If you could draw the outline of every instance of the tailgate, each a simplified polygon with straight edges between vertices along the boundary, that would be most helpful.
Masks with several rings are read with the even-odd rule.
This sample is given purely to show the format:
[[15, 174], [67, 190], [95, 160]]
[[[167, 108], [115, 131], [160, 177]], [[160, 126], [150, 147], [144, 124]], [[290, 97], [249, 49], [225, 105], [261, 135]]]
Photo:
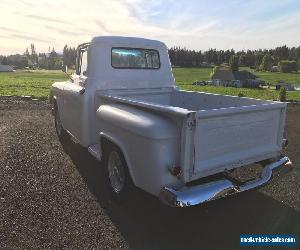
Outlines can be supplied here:
[[241, 107], [199, 111], [196, 114], [196, 125], [194, 137], [194, 144], [195, 148], [194, 155], [194, 164], [193, 169], [190, 173], [190, 180], [192, 180], [222, 171], [253, 163], [276, 156], [281, 149], [281, 145], [283, 137], [286, 103], [271, 103], [265, 104]]

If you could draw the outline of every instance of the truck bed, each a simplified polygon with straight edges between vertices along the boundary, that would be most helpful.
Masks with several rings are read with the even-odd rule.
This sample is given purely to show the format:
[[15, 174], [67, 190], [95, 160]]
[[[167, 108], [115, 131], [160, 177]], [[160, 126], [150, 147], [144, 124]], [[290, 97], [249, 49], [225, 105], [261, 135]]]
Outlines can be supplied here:
[[119, 101], [163, 112], [173, 113], [187, 118], [191, 113], [195, 121], [193, 130], [189, 132], [185, 126], [187, 119], [183, 119], [182, 130], [182, 142], [181, 149], [182, 153], [181, 164], [184, 168], [184, 180], [187, 182], [223, 171], [228, 170], [277, 156], [282, 148], [282, 142], [283, 136], [286, 104], [278, 102], [253, 99], [197, 92], [182, 91], [174, 89], [156, 90], [152, 90], [148, 92], [130, 91], [119, 92], [114, 98]]
[[215, 94], [200, 92], [184, 91], [171, 89], [167, 89], [163, 90], [159, 89], [160, 90], [142, 91], [124, 91], [118, 92], [117, 96], [124, 98], [128, 100], [138, 101], [147, 104], [153, 104], [171, 107], [177, 107], [191, 111], [219, 109], [246, 106], [268, 104], [273, 103], [277, 103], [279, 102], [274, 102], [249, 98], [244, 98], [232, 96]]

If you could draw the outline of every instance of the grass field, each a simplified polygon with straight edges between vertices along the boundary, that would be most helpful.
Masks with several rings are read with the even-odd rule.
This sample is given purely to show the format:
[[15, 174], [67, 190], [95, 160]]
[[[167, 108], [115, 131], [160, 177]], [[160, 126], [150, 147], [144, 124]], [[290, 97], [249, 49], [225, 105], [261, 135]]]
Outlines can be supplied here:
[[[220, 94], [232, 95], [236, 95], [242, 94], [247, 97], [270, 100], [278, 100], [278, 91], [271, 89], [259, 89], [237, 88], [226, 87], [204, 86], [195, 86], [191, 84], [198, 80], [210, 80], [210, 76], [211, 68], [174, 68], [173, 71], [177, 83], [182, 89], [194, 91], [201, 91]], [[300, 73], [291, 73], [269, 72], [252, 72], [255, 74], [261, 79], [274, 85], [279, 80], [283, 80], [288, 82], [299, 83], [296, 85], [300, 86]], [[287, 91], [287, 100], [295, 100], [300, 101], [300, 91]], [[252, 71], [248, 68], [242, 68], [242, 70], [247, 70]]]
[[282, 80], [288, 83], [291, 83], [295, 85], [296, 86], [300, 86], [300, 72], [294, 73], [290, 73], [272, 72], [265, 72], [261, 71], [261, 72], [254, 71], [254, 70], [247, 67], [242, 67], [241, 70], [247, 70], [253, 73], [258, 76], [261, 80], [263, 80], [267, 83], [271, 83], [269, 84], [274, 85], [279, 82], [278, 81]]
[[58, 71], [52, 70], [53, 71], [42, 70], [34, 71], [30, 72], [26, 71], [6, 72], [0, 72], [0, 95], [14, 95], [18, 96], [25, 95], [29, 95], [38, 98], [47, 98], [51, 85], [56, 81], [62, 81], [68, 78], [66, 76], [62, 71]]
[[[14, 95], [18, 96], [25, 95], [29, 95], [38, 98], [47, 98], [52, 83], [56, 81], [63, 81], [67, 79], [67, 77], [62, 71], [55, 71], [40, 70], [36, 71], [18, 71], [14, 72], [0, 73], [0, 95]], [[195, 86], [191, 84], [197, 80], [210, 80], [210, 76], [211, 68], [174, 68], [173, 71], [177, 83], [181, 88], [186, 90], [201, 91], [221, 94], [234, 95], [243, 94], [244, 96], [263, 99], [276, 100], [278, 99], [278, 91], [266, 89], [258, 89], [236, 88], [225, 87], [203, 86]], [[283, 80], [287, 82], [300, 83], [300, 74], [286, 73], [255, 72], [261, 79], [274, 84], [279, 80]], [[300, 101], [300, 91], [287, 91], [287, 100], [296, 100]]]
[[[182, 84], [190, 84], [197, 80], [206, 80], [204, 81], [210, 80], [210, 72], [213, 70], [210, 68], [174, 68], [173, 71], [177, 81], [177, 83]], [[241, 67], [240, 70], [246, 70], [251, 72], [259, 77], [259, 79], [263, 80], [267, 83], [271, 83], [269, 84], [274, 85], [279, 81], [282, 80], [288, 83], [291, 83], [297, 86], [300, 86], [300, 72], [296, 73], [292, 73], [270, 72], [257, 72], [253, 70], [248, 67]]]

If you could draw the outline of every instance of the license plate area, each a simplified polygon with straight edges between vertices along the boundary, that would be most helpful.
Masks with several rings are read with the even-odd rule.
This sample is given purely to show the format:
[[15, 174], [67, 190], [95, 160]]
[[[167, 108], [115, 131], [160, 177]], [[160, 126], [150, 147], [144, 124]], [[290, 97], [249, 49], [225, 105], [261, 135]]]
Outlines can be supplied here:
[[229, 171], [225, 171], [224, 174], [226, 177], [228, 179], [239, 185], [241, 185], [247, 182], [260, 178], [264, 167], [262, 164], [255, 163], [255, 164], [246, 165]]

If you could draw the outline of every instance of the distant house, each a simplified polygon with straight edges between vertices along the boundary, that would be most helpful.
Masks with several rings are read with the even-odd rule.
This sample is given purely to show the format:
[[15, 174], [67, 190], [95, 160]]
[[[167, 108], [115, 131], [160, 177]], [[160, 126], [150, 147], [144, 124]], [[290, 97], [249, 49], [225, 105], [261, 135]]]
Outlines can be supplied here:
[[14, 68], [13, 67], [8, 65], [4, 65], [0, 64], [0, 72], [13, 72], [14, 70]]
[[279, 81], [276, 85], [276, 87], [275, 85], [276, 90], [280, 90], [281, 87], [283, 87], [287, 89], [285, 90], [292, 91], [296, 90], [294, 85], [290, 83], [286, 83], [283, 81]]
[[272, 66], [271, 71], [272, 72], [279, 72], [279, 70], [278, 66]]
[[212, 84], [216, 86], [236, 87], [241, 88], [239, 87], [252, 88], [258, 88], [261, 83], [261, 81], [257, 79], [257, 76], [247, 71], [238, 71], [234, 72], [230, 70], [228, 70], [218, 69], [212, 76]]

